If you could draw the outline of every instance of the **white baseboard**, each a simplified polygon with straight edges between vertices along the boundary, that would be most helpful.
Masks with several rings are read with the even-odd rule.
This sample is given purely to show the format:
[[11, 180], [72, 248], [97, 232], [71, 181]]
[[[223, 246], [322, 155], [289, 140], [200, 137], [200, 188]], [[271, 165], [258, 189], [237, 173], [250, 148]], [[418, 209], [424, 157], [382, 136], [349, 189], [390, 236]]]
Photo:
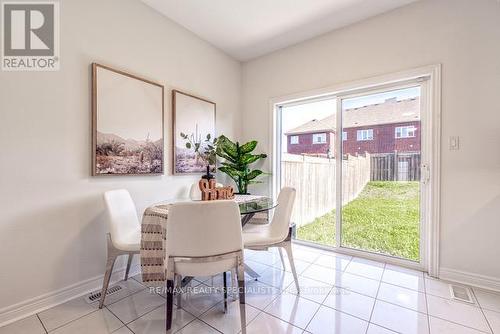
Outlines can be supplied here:
[[[55, 291], [38, 296], [4, 308], [0, 310], [0, 327], [50, 308], [86, 294], [101, 288], [104, 275], [100, 275], [95, 277], [88, 279]], [[123, 280], [125, 272], [125, 267], [114, 271], [111, 278], [111, 284]], [[132, 266], [130, 272], [129, 277], [133, 276], [140, 273], [140, 266]]]
[[500, 279], [498, 278], [468, 272], [447, 268], [440, 268], [439, 273], [439, 278], [445, 280], [451, 281], [463, 284], [494, 291], [500, 292]]

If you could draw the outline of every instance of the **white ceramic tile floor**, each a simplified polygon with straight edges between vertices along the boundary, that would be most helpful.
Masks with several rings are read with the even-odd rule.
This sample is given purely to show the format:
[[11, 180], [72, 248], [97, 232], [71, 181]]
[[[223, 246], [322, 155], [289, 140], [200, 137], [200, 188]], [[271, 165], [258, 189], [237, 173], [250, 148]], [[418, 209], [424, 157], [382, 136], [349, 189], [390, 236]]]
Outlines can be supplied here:
[[372, 322], [383, 327], [393, 330], [400, 333], [417, 334], [428, 334], [429, 332], [427, 315], [395, 305], [378, 300], [377, 299], [371, 320]]
[[469, 304], [453, 300], [446, 299], [430, 295], [427, 296], [428, 309], [429, 315], [453, 322], [479, 330], [487, 332], [489, 331], [489, 327], [487, 323], [484, 315], [480, 308]]
[[391, 265], [387, 265], [384, 271], [382, 279], [383, 282], [422, 292], [425, 292], [424, 279], [423, 273], [418, 271], [399, 267]]
[[363, 334], [367, 331], [368, 322], [362, 320], [347, 314], [322, 305], [306, 329], [309, 332], [315, 334], [341, 334], [345, 333], [354, 334]]
[[270, 305], [263, 311], [303, 329], [305, 329], [321, 305], [305, 298], [300, 297], [294, 294], [287, 293], [283, 293], [270, 304]]
[[377, 297], [378, 299], [400, 306], [424, 313], [427, 313], [426, 297], [424, 293], [402, 287], [389, 284], [382, 282], [379, 289]]
[[349, 273], [354, 274], [368, 278], [376, 280], [380, 280], [384, 271], [384, 266], [379, 263], [374, 261], [370, 261], [362, 259], [358, 259], [354, 258], [348, 265], [345, 271]]
[[352, 291], [341, 288], [334, 288], [330, 293], [325, 300], [323, 304], [327, 306], [362, 319], [368, 321], [371, 315], [375, 301], [375, 299]]
[[326, 267], [335, 269], [340, 271], [344, 271], [349, 263], [351, 262], [352, 258], [353, 257], [339, 254], [329, 255], [323, 254], [318, 257], [314, 263], [314, 264]]
[[[223, 309], [223, 303], [219, 303], [203, 314], [200, 319], [217, 330], [224, 333], [238, 333], [241, 329], [239, 301], [233, 301], [228, 303], [228, 309], [224, 314]], [[247, 325], [262, 311], [248, 304], [245, 305]]]
[[483, 310], [487, 320], [493, 331], [493, 333], [497, 333], [496, 334], [500, 333], [500, 313], [493, 311], [487, 310]]
[[[448, 282], [431, 278], [417, 271], [329, 252], [295, 244], [293, 248], [299, 273], [300, 294], [297, 293], [289, 265], [283, 270], [277, 251], [263, 252], [246, 252], [247, 262], [263, 276], [257, 282], [247, 277], [247, 333], [302, 333], [391, 334], [395, 333], [442, 334], [474, 334], [487, 333], [500, 334], [500, 294], [474, 288], [474, 305], [451, 300]], [[127, 334], [148, 334], [165, 333], [165, 299], [142, 285], [140, 276], [135, 276], [133, 281], [123, 282], [129, 289], [108, 298], [102, 311], [97, 309], [97, 303], [87, 304], [83, 296], [0, 328], [0, 334], [39, 334], [48, 333], [95, 334], [104, 333]], [[240, 332], [239, 302], [230, 300], [227, 313], [223, 313], [222, 293], [197, 293], [192, 292], [183, 296], [182, 309], [174, 308], [174, 318], [171, 333], [236, 333]], [[194, 280], [193, 286], [206, 287], [211, 283], [210, 276]], [[220, 276], [214, 279], [216, 287], [220, 285]]]
[[0, 327], [0, 334], [24, 334], [28, 333], [33, 334], [45, 334], [46, 332], [39, 319], [37, 315], [31, 316], [18, 321], [2, 327]]
[[474, 290], [474, 294], [482, 308], [498, 312], [500, 312], [500, 294], [487, 291], [480, 289], [472, 289]]

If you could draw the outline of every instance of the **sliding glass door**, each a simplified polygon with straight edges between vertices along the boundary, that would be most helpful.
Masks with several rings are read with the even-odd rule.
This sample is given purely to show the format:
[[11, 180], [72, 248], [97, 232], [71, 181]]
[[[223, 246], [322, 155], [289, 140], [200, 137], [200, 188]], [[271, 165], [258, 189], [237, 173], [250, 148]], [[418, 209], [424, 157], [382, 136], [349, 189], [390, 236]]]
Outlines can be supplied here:
[[342, 141], [341, 146], [342, 157], [341, 164], [341, 211], [337, 220], [340, 224], [340, 245], [344, 247], [388, 255], [418, 262], [420, 258], [421, 216], [421, 137], [422, 129], [421, 125], [420, 86], [411, 86], [401, 89], [381, 91], [376, 93], [362, 94], [339, 99], [339, 105], [342, 111], [341, 120]]
[[336, 99], [332, 98], [307, 100], [300, 103], [286, 105], [280, 108], [281, 132], [280, 169], [281, 187], [294, 187], [297, 191], [292, 220], [296, 225], [296, 239], [328, 246], [336, 246], [335, 230], [336, 218], [336, 171], [335, 156]]
[[327, 97], [307, 99], [279, 106], [278, 111], [279, 157], [278, 161], [279, 187], [291, 186], [298, 189], [292, 219], [296, 226], [296, 239], [304, 242], [333, 247], [347, 252], [384, 255], [421, 263], [422, 225], [422, 199], [423, 189], [421, 173], [423, 157], [422, 135], [425, 131], [422, 123], [421, 83], [415, 82], [387, 88], [333, 94]]

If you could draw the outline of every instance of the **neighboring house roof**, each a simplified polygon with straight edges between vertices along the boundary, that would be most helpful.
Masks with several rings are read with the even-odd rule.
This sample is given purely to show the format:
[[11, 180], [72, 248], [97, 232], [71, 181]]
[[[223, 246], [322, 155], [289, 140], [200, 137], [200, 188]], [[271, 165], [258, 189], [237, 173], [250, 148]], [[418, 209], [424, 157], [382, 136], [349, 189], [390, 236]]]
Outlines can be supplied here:
[[[382, 103], [344, 110], [343, 118], [344, 116], [343, 124], [344, 128], [351, 128], [385, 124], [400, 123], [420, 121], [420, 110], [419, 97], [415, 98], [402, 100], [389, 99]], [[320, 120], [315, 119], [290, 130], [285, 133], [285, 135], [291, 135], [312, 133], [325, 132], [334, 132], [336, 128], [336, 114], [332, 115]]]

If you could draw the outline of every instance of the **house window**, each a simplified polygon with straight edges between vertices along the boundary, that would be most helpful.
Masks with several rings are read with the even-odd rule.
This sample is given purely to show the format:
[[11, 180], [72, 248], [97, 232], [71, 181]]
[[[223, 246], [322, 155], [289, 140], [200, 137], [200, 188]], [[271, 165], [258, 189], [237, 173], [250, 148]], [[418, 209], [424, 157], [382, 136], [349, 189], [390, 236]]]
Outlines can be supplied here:
[[313, 144], [321, 144], [326, 143], [326, 133], [319, 133], [317, 134], [313, 134]]
[[373, 129], [366, 129], [362, 130], [357, 130], [357, 141], [364, 141], [373, 140]]
[[299, 136], [291, 136], [290, 139], [290, 144], [299, 144]]
[[408, 138], [415, 137], [416, 133], [416, 127], [412, 126], [402, 126], [400, 127], [396, 127], [395, 130], [395, 138]]
[[344, 131], [342, 133], [342, 140], [345, 141], [347, 140], [347, 133], [348, 132]]

